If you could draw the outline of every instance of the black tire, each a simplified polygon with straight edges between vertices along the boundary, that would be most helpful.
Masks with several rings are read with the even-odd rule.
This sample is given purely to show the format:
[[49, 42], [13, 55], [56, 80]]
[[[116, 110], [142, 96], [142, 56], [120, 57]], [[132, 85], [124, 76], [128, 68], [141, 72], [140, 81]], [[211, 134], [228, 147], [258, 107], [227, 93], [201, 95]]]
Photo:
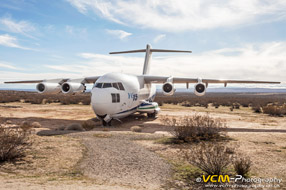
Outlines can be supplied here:
[[112, 120], [111, 120], [108, 122], [107, 123], [108, 126], [113, 126], [111, 124]]
[[148, 118], [156, 118], [156, 113], [155, 112], [153, 113], [147, 113]]
[[108, 125], [107, 124], [105, 120], [102, 120], [102, 125], [104, 126]]

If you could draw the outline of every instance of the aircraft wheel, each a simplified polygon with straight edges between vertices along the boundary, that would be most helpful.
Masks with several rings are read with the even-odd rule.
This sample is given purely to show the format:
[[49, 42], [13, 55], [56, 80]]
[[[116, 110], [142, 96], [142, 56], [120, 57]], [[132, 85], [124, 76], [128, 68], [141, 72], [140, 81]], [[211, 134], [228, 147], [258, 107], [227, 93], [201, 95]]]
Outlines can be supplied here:
[[147, 113], [148, 118], [156, 118], [156, 113], [155, 112], [153, 113]]
[[111, 126], [111, 124], [112, 120], [111, 119], [108, 123], [107, 121], [107, 125], [110, 126]]
[[102, 125], [105, 126], [107, 125], [107, 122], [103, 120], [102, 121]]

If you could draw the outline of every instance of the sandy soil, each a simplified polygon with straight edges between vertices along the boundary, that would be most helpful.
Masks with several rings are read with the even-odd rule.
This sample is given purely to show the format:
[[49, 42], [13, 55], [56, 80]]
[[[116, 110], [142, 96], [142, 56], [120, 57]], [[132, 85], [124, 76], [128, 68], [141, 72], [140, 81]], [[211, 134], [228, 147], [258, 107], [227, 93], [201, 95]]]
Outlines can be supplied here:
[[[136, 141], [130, 137], [121, 139], [121, 131], [130, 131], [130, 127], [138, 125], [142, 127], [143, 132], [152, 133], [156, 131], [169, 131], [170, 128], [163, 126], [160, 120], [164, 115], [181, 116], [197, 113], [207, 113], [214, 117], [220, 117], [226, 121], [230, 129], [228, 135], [234, 139], [233, 143], [239, 144], [239, 150], [251, 157], [253, 164], [252, 175], [265, 178], [274, 177], [283, 179], [285, 186], [286, 176], [286, 117], [271, 117], [267, 115], [254, 113], [248, 108], [242, 108], [231, 112], [227, 106], [216, 109], [212, 107], [207, 108], [194, 107], [190, 108], [167, 104], [162, 106], [159, 118], [152, 120], [143, 115], [138, 114], [122, 120], [123, 124], [115, 122], [113, 127], [109, 128], [107, 132], [114, 135], [109, 138], [93, 138], [92, 134], [103, 132], [81, 133], [73, 133], [62, 136], [34, 136], [36, 140], [32, 153], [19, 164], [6, 164], [0, 166], [0, 188], [9, 189], [98, 189], [132, 189], [136, 188], [157, 189], [169, 175], [163, 175], [159, 173], [168, 167], [164, 161], [159, 159], [154, 153], [166, 158], [176, 155], [177, 148], [166, 145], [157, 145], [152, 141], [143, 139]], [[73, 123], [80, 123], [88, 119], [95, 118], [90, 106], [82, 105], [67, 105], [53, 104], [41, 105], [21, 103], [0, 104], [0, 120], [4, 122], [8, 120], [13, 124], [17, 125], [24, 121], [39, 121], [43, 128], [36, 129], [37, 133]], [[145, 176], [133, 170], [136, 165], [130, 164], [135, 157], [130, 154], [127, 160], [121, 160], [131, 149], [132, 150], [142, 164], [148, 162], [155, 166], [152, 160], [161, 163], [155, 169], [159, 174], [150, 168], [144, 168]], [[116, 169], [106, 170], [101, 176], [101, 170], [92, 173], [99, 165], [106, 169], [109, 165], [119, 167], [123, 164], [116, 165], [115, 162], [124, 163], [126, 167], [130, 165], [130, 170], [123, 167], [122, 172], [128, 171], [125, 176], [119, 172], [120, 176], [113, 173]], [[106, 154], [101, 155], [103, 160], [96, 162], [99, 153], [107, 150]], [[152, 172], [157, 175], [161, 176], [160, 179], [145, 175]], [[115, 161], [103, 162], [108, 158], [116, 155]], [[95, 131], [102, 131], [106, 130], [99, 124]], [[113, 172], [112, 180], [106, 180]], [[147, 157], [155, 158], [150, 161]], [[168, 173], [169, 169], [162, 173]], [[89, 142], [87, 138], [92, 138]]]

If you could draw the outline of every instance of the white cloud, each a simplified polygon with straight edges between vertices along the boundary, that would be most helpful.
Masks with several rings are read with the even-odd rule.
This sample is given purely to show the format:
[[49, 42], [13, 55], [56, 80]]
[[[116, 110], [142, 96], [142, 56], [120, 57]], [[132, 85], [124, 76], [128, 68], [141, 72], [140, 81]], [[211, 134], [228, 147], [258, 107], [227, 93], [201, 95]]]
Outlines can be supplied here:
[[87, 29], [85, 28], [80, 28], [68, 25], [66, 25], [65, 28], [65, 30], [69, 35], [82, 38], [86, 38], [87, 36]]
[[16, 70], [23, 70], [20, 68], [18, 68], [9, 63], [1, 61], [0, 62], [0, 69], [1, 67], [4, 68]]
[[272, 20], [286, 19], [286, 1], [282, 0], [266, 0], [262, 1], [256, 0], [241, 0], [237, 1], [221, 0], [215, 0], [211, 1], [207, 0], [196, 0], [192, 1], [188, 0], [146, 0], [138, 0], [136, 1], [130, 0], [66, 0], [79, 11], [86, 15], [95, 14], [112, 21], [123, 24], [137, 26], [144, 28], [150, 28], [167, 31], [181, 31], [203, 29], [208, 29], [220, 27], [237, 26], [251, 23], [272, 21]]
[[161, 35], [157, 35], [154, 39], [154, 41], [153, 39], [154, 43], [156, 43], [165, 38], [166, 38], [166, 35], [164, 34], [159, 34]]
[[126, 39], [124, 38], [128, 38], [127, 37], [132, 35], [132, 33], [129, 33], [122, 30], [110, 30], [108, 29], [106, 30], [108, 34], [115, 36], [115, 37], [120, 39], [121, 40]]
[[31, 34], [31, 32], [34, 32], [36, 30], [35, 25], [27, 21], [21, 20], [23, 21], [16, 21], [9, 17], [5, 17], [0, 19], [0, 29], [10, 32], [14, 33], [18, 33], [26, 36], [29, 37], [33, 38]]
[[5, 35], [0, 35], [0, 45], [6, 46], [9, 47], [18, 48], [26, 50], [30, 50], [32, 49], [28, 48], [22, 46], [18, 44], [18, 41], [16, 37], [11, 36], [7, 34], [3, 34]]

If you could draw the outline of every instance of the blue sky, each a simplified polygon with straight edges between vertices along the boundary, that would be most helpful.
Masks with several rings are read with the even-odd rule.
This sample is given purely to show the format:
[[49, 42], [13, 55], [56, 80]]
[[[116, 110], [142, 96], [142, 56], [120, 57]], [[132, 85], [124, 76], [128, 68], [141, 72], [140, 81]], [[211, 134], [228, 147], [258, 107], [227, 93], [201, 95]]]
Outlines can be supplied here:
[[[149, 43], [156, 48], [193, 50], [192, 54], [188, 55], [176, 54], [154, 54], [152, 63], [151, 74], [211, 78], [264, 80], [285, 81], [286, 65], [286, 1], [280, 0], [242, 0], [238, 1], [220, 0], [183, 0], [179, 1], [171, 0], [142, 1], [104, 0], [1, 0], [0, 7], [0, 88], [12, 88], [16, 86], [3, 85], [3, 81], [42, 79], [67, 77], [76, 78], [85, 76], [102, 75], [108, 72], [123, 72], [137, 74], [141, 74], [143, 65], [144, 54], [138, 54], [114, 56], [107, 53], [113, 51], [136, 49], [142, 49]], [[31, 88], [31, 86], [21, 86], [16, 87]]]

